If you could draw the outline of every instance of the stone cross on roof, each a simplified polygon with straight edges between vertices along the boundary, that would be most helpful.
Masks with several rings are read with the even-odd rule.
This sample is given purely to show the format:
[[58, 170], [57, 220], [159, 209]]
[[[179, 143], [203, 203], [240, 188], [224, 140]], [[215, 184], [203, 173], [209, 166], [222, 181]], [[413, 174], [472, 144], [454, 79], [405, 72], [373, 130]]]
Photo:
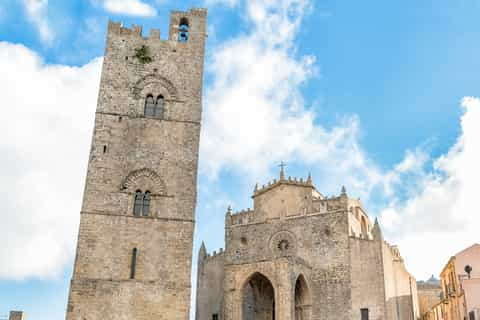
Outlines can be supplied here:
[[279, 166], [281, 168], [280, 175], [280, 180], [284, 180], [286, 179], [285, 176], [285, 172], [284, 168], [288, 165], [284, 162], [282, 160]]

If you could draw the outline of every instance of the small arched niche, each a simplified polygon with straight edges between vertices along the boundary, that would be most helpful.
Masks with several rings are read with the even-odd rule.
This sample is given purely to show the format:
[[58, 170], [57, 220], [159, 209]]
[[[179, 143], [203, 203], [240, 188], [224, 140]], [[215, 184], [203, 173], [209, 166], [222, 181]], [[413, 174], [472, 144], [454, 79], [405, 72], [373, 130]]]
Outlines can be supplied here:
[[299, 275], [296, 281], [295, 286], [295, 320], [311, 320], [311, 298], [310, 291], [308, 287], [307, 283], [303, 275]]
[[275, 320], [275, 293], [273, 285], [267, 277], [257, 272], [250, 277], [246, 282], [243, 288], [242, 295], [242, 320]]

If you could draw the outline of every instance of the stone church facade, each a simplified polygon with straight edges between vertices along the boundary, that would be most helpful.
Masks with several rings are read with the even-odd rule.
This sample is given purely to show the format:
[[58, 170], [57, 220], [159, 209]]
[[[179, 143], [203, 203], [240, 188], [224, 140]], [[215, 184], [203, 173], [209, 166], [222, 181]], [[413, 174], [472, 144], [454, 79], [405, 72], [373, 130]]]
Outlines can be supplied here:
[[344, 188], [338, 197], [327, 198], [317, 191], [310, 176], [306, 180], [286, 177], [283, 168], [278, 179], [261, 188], [256, 187], [253, 196], [253, 209], [234, 213], [229, 207], [225, 220], [225, 235], [226, 249], [209, 256], [203, 243], [199, 253], [197, 287], [196, 320], [388, 320], [409, 320], [418, 319], [418, 302], [415, 279], [406, 270], [398, 248], [385, 242], [377, 221], [372, 225], [359, 200], [349, 198]]
[[203, 66], [206, 35], [206, 9], [193, 9], [187, 12], [171, 12], [168, 40], [160, 40], [160, 30], [152, 30], [147, 38], [143, 36], [141, 27], [123, 28], [120, 23], [109, 23], [95, 122], [82, 208], [77, 250], [68, 303], [66, 320], [185, 320], [189, 318], [191, 287], [191, 268], [196, 196], [198, 156], [202, 99]]

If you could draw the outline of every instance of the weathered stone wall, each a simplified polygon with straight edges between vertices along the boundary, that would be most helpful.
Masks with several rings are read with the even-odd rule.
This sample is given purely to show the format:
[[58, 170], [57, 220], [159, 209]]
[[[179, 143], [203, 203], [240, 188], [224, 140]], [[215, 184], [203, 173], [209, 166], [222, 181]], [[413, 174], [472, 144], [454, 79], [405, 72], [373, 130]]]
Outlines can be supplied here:
[[[276, 319], [282, 320], [295, 319], [295, 302], [294, 291], [296, 281], [300, 275], [304, 276], [311, 299], [311, 319], [350, 319], [350, 308], [345, 306], [351, 306], [348, 225], [348, 212], [345, 204], [327, 213], [304, 213], [296, 216], [282, 215], [274, 220], [269, 212], [263, 212], [262, 216], [270, 217], [266, 222], [260, 223], [245, 219], [239, 221], [227, 215], [225, 270], [225, 320], [241, 320], [242, 293], [251, 276], [259, 272], [271, 282], [275, 292]], [[300, 198], [304, 199], [303, 186], [299, 192], [274, 192], [270, 195], [285, 204], [302, 203], [293, 199], [280, 199], [278, 196]], [[264, 193], [261, 206], [270, 202]], [[236, 223], [228, 223], [229, 218]], [[258, 214], [251, 210], [252, 215]]]
[[[373, 227], [358, 200], [349, 199], [344, 189], [339, 197], [325, 198], [314, 188], [310, 178], [305, 181], [294, 179], [282, 179], [282, 171], [281, 179], [260, 188], [254, 188], [254, 208], [234, 214], [229, 209], [226, 218], [226, 251], [221, 257], [225, 274], [221, 273], [220, 259], [206, 258], [206, 253], [200, 254], [199, 282], [202, 289], [198, 290], [197, 308], [205, 310], [197, 320], [211, 320], [212, 306], [218, 306], [217, 286], [221, 275], [224, 283], [224, 320], [247, 320], [260, 318], [264, 320], [316, 320], [361, 319], [361, 309], [368, 309], [370, 320], [403, 320], [418, 319], [418, 307], [415, 280], [406, 270], [397, 248], [384, 243], [378, 221]], [[270, 295], [262, 296], [262, 292], [268, 292], [270, 284], [273, 288], [274, 302], [272, 307]], [[257, 289], [256, 283], [263, 283]]]
[[286, 182], [266, 192], [259, 192], [254, 198], [254, 209], [260, 221], [279, 218], [282, 217], [295, 216], [312, 212], [312, 194], [313, 186], [309, 185], [292, 182], [290, 183]]
[[[140, 27], [124, 28], [119, 24], [109, 24], [94, 131], [83, 202], [77, 252], [68, 305], [67, 320], [177, 319], [184, 320], [189, 318], [190, 282], [192, 248], [196, 199], [196, 186], [202, 98], [202, 88], [204, 49], [206, 34], [206, 10], [195, 9], [187, 12], [172, 12], [168, 40], [160, 40], [159, 31], [153, 30], [148, 38], [142, 36]], [[145, 100], [148, 94], [165, 97], [165, 109], [163, 119], [144, 117]], [[150, 191], [153, 196], [148, 217], [133, 217], [134, 196], [137, 190]], [[189, 23], [189, 39], [185, 43], [177, 41], [178, 27], [181, 18], [187, 18]], [[141, 64], [135, 51], [145, 45], [153, 62]], [[137, 250], [135, 279], [130, 279], [133, 248]]]
[[[418, 299], [415, 279], [407, 272], [397, 248], [384, 242], [378, 221], [373, 227], [358, 200], [349, 199], [344, 188], [340, 197], [326, 198], [314, 188], [310, 176], [306, 181], [294, 179], [285, 179], [282, 170], [280, 178], [260, 188], [256, 187], [254, 194], [254, 208], [234, 214], [229, 209], [226, 218], [226, 251], [224, 257], [224, 320], [248, 320], [258, 318], [260, 312], [263, 320], [361, 319], [361, 309], [368, 309], [370, 320], [412, 320], [418, 318]], [[268, 306], [272, 299], [260, 295], [270, 285], [274, 288], [274, 306]], [[210, 269], [211, 274], [220, 274], [219, 264], [208, 265], [200, 260], [201, 268]], [[213, 295], [206, 287], [199, 291], [199, 295]], [[260, 288], [256, 288], [259, 279], [266, 279]], [[199, 297], [196, 301], [207, 301], [205, 297]], [[199, 283], [206, 280], [199, 277]]]
[[200, 257], [197, 274], [197, 287], [196, 310], [196, 320], [212, 320], [214, 314], [218, 315], [218, 320], [223, 320], [223, 301], [224, 289], [225, 265], [224, 252], [212, 255]]
[[385, 288], [385, 292], [387, 307], [387, 319], [392, 320], [413, 320], [419, 318], [418, 302], [418, 298], [415, 278], [409, 274], [406, 269], [397, 247], [388, 245], [385, 241], [382, 246], [384, 268]]
[[382, 320], [387, 319], [386, 314], [384, 280], [382, 254], [382, 238], [371, 240], [355, 238], [350, 238], [351, 258], [351, 277], [352, 295], [352, 319], [361, 319], [361, 309], [365, 308], [369, 310], [369, 319], [374, 320]]

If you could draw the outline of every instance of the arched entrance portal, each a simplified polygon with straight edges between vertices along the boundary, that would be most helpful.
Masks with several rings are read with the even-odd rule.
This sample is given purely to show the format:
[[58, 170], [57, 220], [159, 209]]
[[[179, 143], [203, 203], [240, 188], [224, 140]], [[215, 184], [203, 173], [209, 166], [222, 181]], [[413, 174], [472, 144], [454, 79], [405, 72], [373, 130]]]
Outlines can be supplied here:
[[272, 284], [266, 277], [259, 273], [255, 273], [246, 283], [243, 289], [242, 312], [242, 320], [275, 320], [275, 306], [274, 289]]
[[295, 320], [311, 320], [311, 299], [309, 290], [307, 284], [302, 274], [297, 279], [295, 286]]

